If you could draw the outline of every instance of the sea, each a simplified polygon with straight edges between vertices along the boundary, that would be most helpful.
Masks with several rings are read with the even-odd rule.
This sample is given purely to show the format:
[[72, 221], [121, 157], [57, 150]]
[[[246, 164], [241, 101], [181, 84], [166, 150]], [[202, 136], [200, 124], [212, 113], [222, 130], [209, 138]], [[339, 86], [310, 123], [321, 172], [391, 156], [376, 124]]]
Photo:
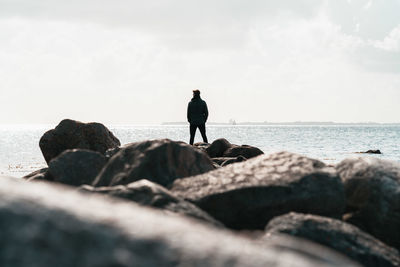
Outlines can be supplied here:
[[[289, 151], [318, 159], [328, 164], [335, 164], [346, 158], [353, 157], [375, 157], [400, 162], [400, 125], [386, 125], [382, 124], [364, 125], [351, 124], [347, 125], [332, 124], [328, 125], [291, 125], [207, 125], [207, 134], [209, 142], [219, 138], [225, 138], [232, 143], [240, 145], [244, 144], [258, 147], [267, 154], [280, 151]], [[20, 177], [47, 166], [39, 147], [39, 140], [46, 131], [55, 127], [57, 125], [0, 125], [0, 175]], [[172, 140], [189, 142], [189, 125], [159, 125], [106, 125], [123, 144], [146, 140], [167, 138]], [[378, 155], [362, 154], [356, 153], [371, 150], [379, 149], [383, 154]], [[197, 131], [195, 142], [201, 142], [201, 136]]]

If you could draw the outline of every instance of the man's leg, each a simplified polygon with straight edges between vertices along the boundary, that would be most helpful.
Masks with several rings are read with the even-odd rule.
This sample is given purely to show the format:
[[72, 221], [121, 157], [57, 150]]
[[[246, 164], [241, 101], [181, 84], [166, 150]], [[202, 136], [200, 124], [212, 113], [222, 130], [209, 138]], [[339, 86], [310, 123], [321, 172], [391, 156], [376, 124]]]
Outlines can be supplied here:
[[195, 136], [196, 128], [197, 130], [197, 125], [190, 124], [190, 145], [193, 145], [194, 140]]
[[202, 136], [203, 140], [203, 142], [208, 143], [207, 137], [206, 135], [206, 131], [205, 124], [202, 124], [198, 126]]

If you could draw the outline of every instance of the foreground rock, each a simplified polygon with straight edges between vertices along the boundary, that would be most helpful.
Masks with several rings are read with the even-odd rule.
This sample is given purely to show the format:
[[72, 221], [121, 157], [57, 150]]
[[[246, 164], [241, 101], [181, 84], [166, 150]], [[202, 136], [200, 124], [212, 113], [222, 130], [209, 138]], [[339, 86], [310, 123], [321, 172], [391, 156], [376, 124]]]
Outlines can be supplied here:
[[356, 261], [366, 266], [377, 267], [382, 266], [400, 266], [400, 256], [397, 250], [386, 245], [370, 235], [361, 231], [359, 228], [341, 221], [329, 218], [313, 215], [308, 215], [296, 213], [289, 214], [277, 217], [270, 221], [266, 229], [266, 236], [278, 234], [287, 234], [298, 237], [307, 239], [320, 244], [331, 248], [346, 255]]
[[121, 145], [119, 140], [102, 124], [98, 123], [84, 123], [77, 121], [67, 119], [60, 122], [60, 123], [56, 128], [46, 132], [41, 138], [39, 144], [40, 148], [47, 163], [54, 158], [63, 152], [64, 150], [77, 148], [93, 150], [103, 154], [105, 153], [107, 149], [117, 147]]
[[109, 161], [107, 165], [97, 177], [93, 184], [95, 186], [110, 186], [127, 184], [142, 179], [146, 179], [164, 186], [170, 185], [175, 179], [204, 173], [214, 169], [212, 162], [205, 153], [182, 142], [177, 142], [166, 139], [160, 140], [153, 140], [135, 143], [130, 144], [120, 149]]
[[266, 156], [262, 156], [221, 168], [202, 175], [176, 180], [171, 187], [171, 192], [195, 204], [228, 227], [235, 229], [263, 229], [269, 220], [276, 216], [292, 211], [316, 214], [327, 216], [340, 217], [344, 211], [345, 203], [343, 185], [333, 168], [328, 168], [323, 162], [286, 152], [282, 152]]
[[53, 177], [53, 181], [61, 183], [70, 185], [77, 186], [85, 184], [92, 184], [95, 178], [102, 169], [106, 163], [106, 158], [100, 153], [88, 150], [78, 149], [72, 150], [67, 150], [62, 153], [54, 159], [50, 161], [49, 166], [48, 173]]
[[354, 159], [347, 159], [338, 164], [336, 168], [344, 183], [347, 203], [347, 213], [344, 219], [376, 237], [382, 241], [400, 250], [400, 164], [396, 162], [387, 161], [369, 157]]
[[352, 266], [356, 265], [334, 253], [321, 250], [312, 250], [305, 252], [291, 248], [287, 243], [282, 245], [276, 240], [265, 246], [259, 246], [248, 240], [234, 236], [230, 233], [216, 230], [180, 217], [173, 217], [129, 203], [73, 192], [69, 188], [43, 183], [27, 183], [20, 180], [0, 177], [0, 225], [2, 236], [0, 240], [0, 266], [26, 267], [52, 266], [63, 267], [104, 267], [113, 266], [117, 267], [136, 266], [196, 266], [200, 267], [227, 266]]
[[82, 191], [105, 194], [111, 196], [125, 199], [136, 202], [141, 205], [157, 208], [166, 212], [184, 215], [207, 223], [219, 227], [224, 227], [221, 223], [217, 221], [196, 206], [175, 196], [161, 186], [146, 180], [141, 180], [127, 185], [126, 186], [122, 185], [110, 187], [98, 187], [84, 186], [79, 189]]

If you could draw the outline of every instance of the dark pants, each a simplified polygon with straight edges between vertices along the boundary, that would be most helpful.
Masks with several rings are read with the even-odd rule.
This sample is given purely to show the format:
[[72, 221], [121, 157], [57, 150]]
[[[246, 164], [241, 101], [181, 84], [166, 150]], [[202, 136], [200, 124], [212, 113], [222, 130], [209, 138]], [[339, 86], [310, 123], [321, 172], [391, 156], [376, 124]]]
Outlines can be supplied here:
[[204, 142], [207, 143], [208, 143], [207, 137], [206, 134], [205, 124], [198, 124], [200, 125], [194, 124], [190, 124], [190, 144], [193, 145], [194, 139], [195, 137], [196, 129], [199, 128], [201, 134]]

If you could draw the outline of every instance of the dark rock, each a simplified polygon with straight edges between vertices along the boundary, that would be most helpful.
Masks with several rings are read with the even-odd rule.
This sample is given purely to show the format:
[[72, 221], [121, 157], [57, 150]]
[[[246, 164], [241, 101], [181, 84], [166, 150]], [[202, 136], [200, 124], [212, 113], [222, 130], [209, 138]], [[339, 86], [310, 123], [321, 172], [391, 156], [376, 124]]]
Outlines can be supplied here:
[[235, 157], [218, 157], [214, 158], [211, 158], [211, 160], [215, 163], [219, 165], [223, 165], [221, 164], [228, 160], [235, 159], [237, 158]]
[[307, 239], [328, 247], [342, 253], [365, 266], [377, 267], [380, 266], [400, 266], [400, 257], [399, 253], [396, 249], [389, 247], [375, 238], [356, 227], [339, 220], [313, 215], [308, 215], [296, 213], [289, 213], [275, 218], [270, 221], [266, 228], [266, 235], [283, 234], [287, 234], [298, 237]]
[[223, 155], [225, 157], [235, 157], [242, 156], [246, 158], [247, 159], [251, 158], [264, 154], [261, 150], [256, 147], [245, 145], [241, 145], [243, 146], [234, 146], [226, 150]]
[[217, 221], [196, 206], [173, 195], [166, 189], [159, 185], [143, 179], [127, 185], [121, 185], [110, 187], [97, 187], [85, 186], [81, 187], [82, 191], [105, 194], [113, 197], [117, 197], [133, 201], [141, 205], [157, 208], [165, 211], [179, 214], [194, 218], [218, 227], [224, 227], [221, 223]]
[[95, 267], [162, 266], [166, 267], [181, 266], [213, 267], [218, 266], [269, 266], [273, 267], [286, 266], [312, 267], [321, 266], [357, 266], [341, 256], [331, 252], [323, 253], [319, 250], [302, 251], [288, 246], [281, 245], [279, 241], [261, 246], [249, 240], [235, 236], [231, 233], [213, 228], [178, 216], [168, 216], [155, 210], [138, 206], [133, 203], [118, 201], [92, 194], [84, 194], [72, 191], [66, 187], [48, 183], [27, 183], [20, 180], [0, 177], [0, 227], [1, 231], [0, 246], [0, 266], [9, 267], [39, 267], [46, 266], [69, 267]]
[[368, 154], [381, 154], [383, 153], [379, 150], [368, 150], [364, 152], [357, 152], [355, 153]]
[[232, 147], [232, 145], [230, 142], [223, 138], [221, 138], [212, 142], [211, 144], [206, 150], [207, 153], [211, 158], [222, 157], [225, 151], [228, 149]]
[[246, 160], [246, 158], [242, 156], [237, 156], [239, 157], [233, 158], [228, 159], [221, 164], [222, 167], [227, 166], [227, 165], [239, 162], [242, 162]]
[[268, 156], [266, 155], [251, 159], [241, 163], [234, 164], [200, 175], [176, 180], [171, 187], [171, 192], [195, 204], [229, 228], [238, 229], [263, 229], [269, 220], [276, 216], [293, 211], [329, 216], [340, 217], [344, 211], [345, 203], [343, 186], [334, 169], [326, 167], [323, 162], [286, 152], [280, 152]]
[[197, 143], [196, 142], [193, 146], [196, 148], [200, 149], [202, 151], [206, 152], [206, 150], [210, 145], [209, 143], [201, 142]]
[[104, 154], [107, 160], [109, 160], [111, 158], [117, 153], [121, 150], [121, 147], [114, 147], [116, 148], [111, 148], [107, 150]]
[[[28, 180], [28, 181], [41, 180], [49, 180], [49, 175], [48, 177], [47, 174], [46, 176], [48, 168], [42, 168], [27, 175], [21, 178]], [[50, 179], [50, 180], [54, 180], [52, 179]]]
[[400, 163], [388, 161], [370, 157], [364, 157], [356, 159], [347, 159], [338, 164], [336, 168], [344, 184], [347, 204], [347, 214], [343, 217], [346, 221], [355, 225], [386, 243], [400, 250]]
[[142, 179], [146, 179], [164, 186], [170, 185], [175, 179], [204, 173], [214, 169], [214, 167], [210, 159], [205, 153], [182, 142], [177, 142], [166, 139], [155, 140], [133, 143], [124, 147], [110, 159], [108, 163], [97, 177], [93, 184], [95, 186], [110, 186], [127, 184]]
[[72, 150], [67, 150], [62, 153], [58, 156], [49, 162], [49, 167], [48, 172], [53, 178], [55, 182], [57, 182], [74, 186], [78, 186], [84, 184], [92, 184], [94, 180], [106, 163], [107, 162], [105, 156], [97, 152], [89, 150], [79, 149], [74, 149]]
[[60, 122], [60, 123], [56, 128], [46, 132], [41, 138], [39, 144], [40, 148], [47, 163], [52, 159], [61, 154], [64, 150], [77, 148], [93, 150], [103, 154], [109, 149], [120, 146], [120, 142], [103, 124], [97, 123], [84, 123], [77, 121], [67, 119]]

